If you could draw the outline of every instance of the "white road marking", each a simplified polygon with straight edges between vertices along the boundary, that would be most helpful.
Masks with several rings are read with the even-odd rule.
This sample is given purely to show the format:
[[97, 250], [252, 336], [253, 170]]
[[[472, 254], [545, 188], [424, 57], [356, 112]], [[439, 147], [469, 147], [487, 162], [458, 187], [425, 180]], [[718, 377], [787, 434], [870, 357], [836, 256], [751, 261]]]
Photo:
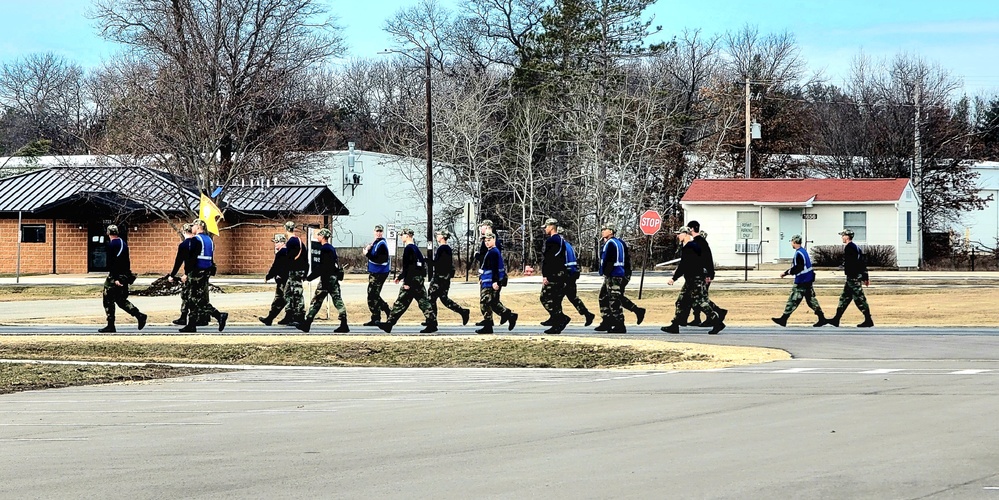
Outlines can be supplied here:
[[960, 370], [949, 373], [952, 375], [970, 375], [979, 374], [992, 371], [987, 369], [966, 369], [964, 370]]
[[792, 368], [790, 369], [780, 370], [776, 370], [770, 373], [802, 373], [818, 369], [816, 368]]
[[865, 374], [887, 374], [896, 372], [903, 371], [902, 369], [876, 369], [872, 370], [864, 371], [858, 373]]

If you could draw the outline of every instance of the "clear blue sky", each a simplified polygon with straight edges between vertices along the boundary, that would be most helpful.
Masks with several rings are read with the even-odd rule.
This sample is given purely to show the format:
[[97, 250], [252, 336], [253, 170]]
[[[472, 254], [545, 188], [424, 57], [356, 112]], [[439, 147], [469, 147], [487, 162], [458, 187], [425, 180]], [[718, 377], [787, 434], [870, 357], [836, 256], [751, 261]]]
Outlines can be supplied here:
[[[707, 35], [738, 29], [747, 24], [756, 26], [764, 33], [788, 30], [794, 33], [811, 70], [823, 70], [832, 83], [841, 83], [851, 61], [861, 50], [875, 58], [888, 57], [902, 51], [922, 56], [961, 77], [969, 94], [999, 94], [999, 4], [994, 0], [836, 0], [660, 0], [649, 10], [655, 17], [654, 24], [663, 26], [663, 38], [668, 38], [686, 28], [699, 28]], [[52, 51], [87, 67], [95, 65], [117, 49], [99, 39], [85, 13], [91, 4], [88, 0], [2, 0], [5, 24], [0, 36], [0, 62], [6, 62], [30, 53]], [[391, 44], [381, 27], [385, 18], [398, 9], [412, 4], [414, 0], [319, 0], [338, 16], [344, 26], [351, 57], [376, 57], [376, 52]], [[454, 5], [456, 0], [439, 0], [445, 5]]]

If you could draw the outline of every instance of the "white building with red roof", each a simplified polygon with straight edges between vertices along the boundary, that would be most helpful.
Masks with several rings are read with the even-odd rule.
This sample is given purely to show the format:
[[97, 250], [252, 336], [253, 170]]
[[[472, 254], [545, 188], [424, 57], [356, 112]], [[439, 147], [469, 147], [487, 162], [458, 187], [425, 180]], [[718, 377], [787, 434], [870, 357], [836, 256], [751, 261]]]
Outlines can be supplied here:
[[918, 224], [918, 200], [908, 179], [696, 179], [680, 201], [686, 221], [697, 220], [708, 236], [715, 262], [717, 266], [743, 266], [748, 259], [750, 264], [769, 263], [791, 258], [794, 252], [788, 240], [795, 234], [802, 235], [806, 247], [818, 245], [841, 245], [840, 231], [847, 227], [855, 232], [854, 241], [860, 245], [887, 245], [895, 247], [898, 267], [918, 267], [920, 234]]

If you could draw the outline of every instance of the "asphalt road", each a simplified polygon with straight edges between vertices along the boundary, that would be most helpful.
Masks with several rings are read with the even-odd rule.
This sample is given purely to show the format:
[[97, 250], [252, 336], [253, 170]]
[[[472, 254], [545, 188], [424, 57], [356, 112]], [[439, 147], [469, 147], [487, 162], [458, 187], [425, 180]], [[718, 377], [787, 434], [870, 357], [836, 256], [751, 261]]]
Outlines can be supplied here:
[[[256, 369], [143, 383], [40, 391], [0, 396], [0, 498], [804, 498], [999, 498], [999, 429], [994, 416], [999, 410], [999, 331], [990, 329], [811, 329], [731, 328], [714, 337], [692, 328], [681, 335], [665, 335], [652, 328], [630, 328], [628, 336], [785, 348], [796, 357], [791, 361], [700, 372], [503, 369]], [[43, 333], [85, 334], [74, 327], [1, 328], [0, 334]], [[231, 334], [261, 333], [262, 327], [233, 327]], [[468, 331], [449, 327], [444, 334]]]

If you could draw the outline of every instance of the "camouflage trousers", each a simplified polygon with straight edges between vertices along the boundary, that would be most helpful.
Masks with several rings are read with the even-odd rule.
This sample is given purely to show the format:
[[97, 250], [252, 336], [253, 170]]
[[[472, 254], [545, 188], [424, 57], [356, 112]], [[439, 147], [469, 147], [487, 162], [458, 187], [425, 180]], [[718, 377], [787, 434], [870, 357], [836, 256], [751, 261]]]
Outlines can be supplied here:
[[190, 299], [190, 287], [188, 281], [183, 281], [180, 283], [181, 289], [181, 310], [180, 312], [182, 317], [186, 317], [189, 311], [188, 306]]
[[219, 311], [210, 303], [209, 292], [209, 274], [207, 270], [200, 270], [195, 272], [187, 274], [187, 284], [189, 288], [189, 300], [187, 306], [189, 317], [189, 325], [192, 321], [196, 324], [198, 319], [206, 319], [209, 317], [218, 317]]
[[108, 324], [111, 325], [115, 323], [115, 305], [134, 317], [140, 316], [141, 312], [128, 299], [128, 285], [123, 283], [121, 286], [116, 285], [113, 277], [108, 276], [105, 281], [102, 296], [103, 304]]
[[382, 310], [390, 314], [390, 309], [388, 305], [381, 297], [381, 291], [388, 276], [387, 272], [383, 274], [369, 274], [367, 293], [367, 304], [373, 321], [379, 321]]
[[495, 290], [490, 286], [485, 288], [480, 288], [480, 311], [485, 321], [491, 323], [493, 320], [493, 312], [502, 316], [508, 316], [512, 312], [500, 302], [500, 290]]
[[305, 311], [305, 303], [303, 287], [303, 282], [305, 275], [305, 271], [290, 271], [284, 286], [284, 299], [286, 302], [286, 311], [289, 316], [296, 319], [304, 317]]
[[714, 308], [707, 297], [706, 290], [706, 284], [702, 278], [694, 278], [689, 280], [685, 277], [683, 286], [675, 303], [675, 315], [673, 321], [674, 324], [683, 323], [692, 308], [698, 309], [704, 313], [707, 319], [713, 321], [717, 319], [718, 315]]
[[335, 277], [320, 278], [320, 279], [311, 303], [311, 305], [306, 317], [306, 321], [311, 321], [315, 318], [328, 295], [330, 297], [339, 314], [338, 319], [343, 320], [347, 318], [347, 312], [343, 302], [339, 282]]
[[858, 308], [865, 316], [870, 315], [870, 309], [865, 295], [863, 289], [863, 280], [856, 278], [847, 278], [845, 285], [839, 300], [837, 311], [845, 310], [849, 305], [851, 300], [856, 304]]
[[563, 314], [562, 303], [565, 293], [565, 282], [557, 278], [554, 280], [549, 280], [548, 283], [543, 285], [540, 296], [540, 302], [552, 318], [558, 318]]
[[442, 277], [434, 277], [428, 289], [429, 299], [435, 315], [439, 312], [437, 302], [439, 298], [441, 304], [453, 311], [460, 314], [464, 309], [450, 298], [448, 294], [451, 284], [450, 279]]
[[[719, 308], [714, 302], [710, 300], [709, 290], [711, 283], [705, 281], [703, 287], [704, 291], [704, 295], [712, 309], [717, 311]], [[698, 318], [703, 311], [694, 305], [693, 310], [695, 318]]]
[[640, 307], [625, 295], [625, 289], [630, 281], [631, 277], [630, 275], [626, 275], [622, 283], [621, 304], [623, 309], [634, 312]]
[[282, 281], [283, 282], [276, 282], [274, 299], [272, 301], [269, 313], [269, 317], [273, 318], [277, 316], [283, 308], [285, 308], [287, 304], [285, 297], [284, 287], [286, 283]]
[[794, 285], [790, 294], [785, 308], [783, 314], [789, 317], [799, 305], [804, 297], [808, 307], [812, 309], [816, 315], [822, 316], [823, 314], [817, 298], [814, 291], [813, 283], [809, 282]]
[[400, 289], [399, 294], [395, 302], [388, 315], [388, 322], [394, 324], [405, 312], [414, 299], [428, 322], [436, 322], [436, 315], [432, 307], [426, 290], [424, 287], [424, 276], [413, 277], [409, 285], [404, 284]]
[[623, 323], [624, 319], [622, 304], [625, 277], [605, 277], [598, 296], [598, 300], [602, 317], [606, 320], [612, 320], [618, 322]]
[[578, 297], [577, 288], [577, 283], [578, 277], [569, 277], [565, 284], [564, 293], [567, 300], [572, 304], [579, 314], [584, 315], [590, 314], [582, 300]]

